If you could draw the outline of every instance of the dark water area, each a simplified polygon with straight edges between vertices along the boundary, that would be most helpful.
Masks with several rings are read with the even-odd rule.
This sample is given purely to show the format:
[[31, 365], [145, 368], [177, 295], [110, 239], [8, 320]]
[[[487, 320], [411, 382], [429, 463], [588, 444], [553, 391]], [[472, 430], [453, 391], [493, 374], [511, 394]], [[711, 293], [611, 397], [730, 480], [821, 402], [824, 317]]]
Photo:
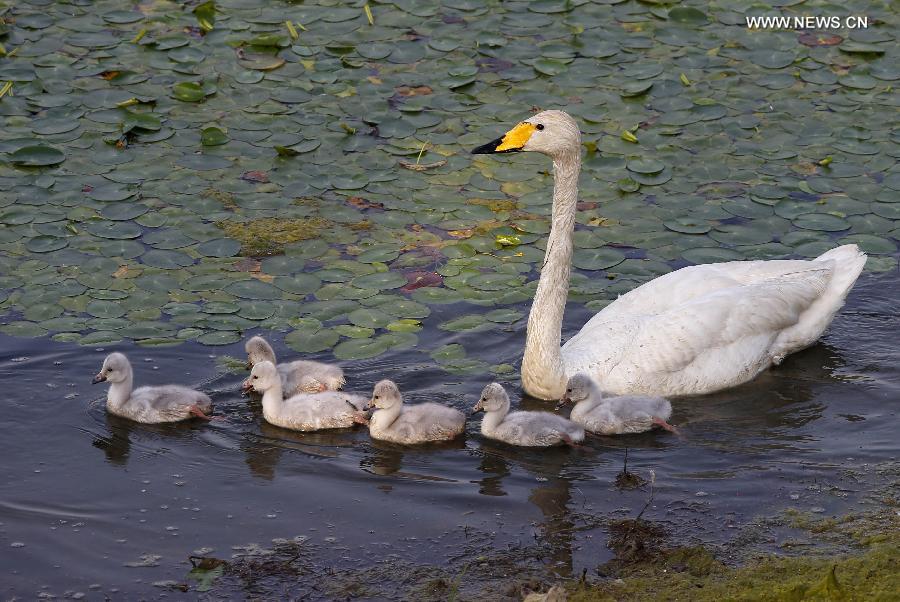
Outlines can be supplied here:
[[[302, 435], [264, 423], [258, 401], [239, 395], [242, 374], [221, 371], [210, 348], [191, 343], [167, 350], [122, 345], [96, 350], [38, 339], [0, 338], [0, 385], [3, 391], [0, 498], [0, 595], [30, 599], [42, 594], [91, 599], [126, 599], [194, 596], [199, 583], [188, 578], [191, 554], [229, 559], [240, 554], [266, 554], [280, 538], [302, 542], [304, 574], [286, 591], [275, 576], [270, 581], [222, 577], [209, 595], [239, 597], [291, 595], [314, 599], [342, 599], [352, 594], [329, 576], [334, 569], [365, 583], [367, 597], [409, 596], [410, 572], [418, 566], [441, 565], [457, 575], [473, 562], [520, 553], [522, 563], [551, 578], [576, 577], [613, 557], [606, 545], [608, 519], [634, 517], [648, 500], [650, 487], [624, 491], [614, 486], [628, 448], [629, 469], [653, 482], [653, 500], [643, 516], [663, 523], [681, 541], [763, 548], [777, 544], [777, 533], [747, 538], [750, 526], [789, 507], [828, 516], [846, 512], [878, 486], [875, 466], [896, 460], [900, 380], [897, 343], [900, 277], [894, 273], [863, 276], [822, 341], [742, 388], [714, 395], [675, 400], [672, 421], [681, 432], [591, 438], [579, 449], [520, 450], [489, 442], [479, 436], [479, 418], [470, 420], [465, 439], [448, 445], [407, 448], [372, 442], [363, 428]], [[437, 368], [426, 351], [456, 341], [482, 360], [518, 365], [524, 341], [524, 319], [506, 327], [454, 335], [433, 329], [421, 332], [420, 347], [344, 364], [349, 390], [366, 391], [380, 378], [396, 379], [408, 402], [434, 401], [469, 410], [488, 377], [451, 375]], [[124, 350], [134, 363], [136, 385], [175, 382], [201, 387], [214, 397], [216, 421], [158, 426], [136, 424], [105, 414], [105, 389], [89, 384], [107, 352]], [[576, 332], [591, 312], [571, 304], [564, 337]], [[462, 311], [459, 305], [436, 306], [434, 325]], [[517, 371], [502, 379], [516, 401], [519, 392]], [[242, 358], [242, 345], [232, 345], [220, 353]], [[521, 407], [548, 409], [548, 403], [525, 399]], [[272, 337], [284, 360], [294, 356]]]

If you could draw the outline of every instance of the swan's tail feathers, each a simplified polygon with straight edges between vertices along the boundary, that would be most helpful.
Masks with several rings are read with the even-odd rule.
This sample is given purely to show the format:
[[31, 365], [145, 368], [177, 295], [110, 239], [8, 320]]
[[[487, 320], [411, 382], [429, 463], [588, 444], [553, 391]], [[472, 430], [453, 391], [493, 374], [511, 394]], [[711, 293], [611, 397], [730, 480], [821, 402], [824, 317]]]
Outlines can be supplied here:
[[802, 314], [797, 324], [781, 333], [777, 342], [773, 347], [775, 351], [774, 361], [778, 363], [787, 355], [811, 345], [822, 335], [844, 303], [847, 296], [864, 268], [867, 257], [854, 243], [832, 249], [811, 261], [817, 264], [827, 263], [831, 273], [824, 291], [810, 305]]
[[832, 295], [840, 299], [837, 310], [842, 305], [844, 300], [864, 268], [867, 258], [866, 254], [862, 252], [856, 244], [848, 244], [830, 250], [816, 258], [815, 262], [833, 261], [834, 265], [832, 277], [825, 295]]

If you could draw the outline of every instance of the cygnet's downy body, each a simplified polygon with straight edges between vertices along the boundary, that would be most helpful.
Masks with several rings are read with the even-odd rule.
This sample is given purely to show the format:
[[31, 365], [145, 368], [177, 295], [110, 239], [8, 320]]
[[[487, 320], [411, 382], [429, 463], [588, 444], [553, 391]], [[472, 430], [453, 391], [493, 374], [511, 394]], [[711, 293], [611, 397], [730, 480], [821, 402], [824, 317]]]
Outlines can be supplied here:
[[458, 410], [436, 403], [423, 403], [412, 405], [405, 405], [397, 384], [389, 380], [383, 380], [375, 385], [369, 407], [376, 408], [368, 422], [370, 436], [375, 439], [406, 445], [452, 440], [463, 433], [465, 424], [465, 415]]
[[642, 396], [626, 396], [604, 397], [597, 383], [585, 373], [575, 375], [568, 380], [565, 395], [560, 404], [575, 403], [570, 415], [571, 420], [581, 425], [590, 432], [606, 435], [641, 433], [658, 427], [672, 431], [676, 430], [666, 421], [671, 417], [672, 407], [668, 399], [662, 397]]
[[473, 409], [473, 414], [484, 410], [485, 414], [481, 426], [481, 432], [485, 437], [505, 442], [511, 445], [533, 447], [546, 447], [562, 444], [575, 444], [583, 441], [585, 433], [582, 427], [570, 420], [552, 413], [539, 411], [519, 411], [510, 413], [510, 400], [504, 388], [499, 383], [491, 383], [484, 388], [478, 401]]
[[148, 386], [133, 389], [133, 373], [131, 365], [126, 356], [120, 353], [112, 353], [107, 356], [100, 371], [93, 379], [93, 384], [106, 381], [110, 384], [106, 405], [110, 413], [141, 423], [161, 423], [181, 421], [194, 417], [208, 419], [207, 413], [212, 409], [211, 399], [204, 393], [180, 385]]
[[367, 400], [364, 396], [338, 391], [326, 391], [319, 393], [300, 393], [285, 399], [282, 392], [281, 378], [275, 366], [269, 361], [264, 360], [254, 365], [249, 376], [243, 384], [244, 389], [252, 389], [262, 394], [263, 417], [268, 422], [274, 425], [297, 431], [311, 431], [351, 427], [354, 423], [354, 415], [363, 409]]
[[274, 351], [269, 343], [263, 338], [259, 336], [254, 336], [244, 345], [248, 358], [248, 367], [251, 368], [264, 360], [274, 364], [281, 379], [281, 386], [284, 397], [290, 397], [299, 393], [315, 393], [325, 391], [335, 391], [341, 389], [345, 382], [343, 371], [340, 367], [314, 361], [304, 360], [299, 360], [281, 364], [277, 363]]

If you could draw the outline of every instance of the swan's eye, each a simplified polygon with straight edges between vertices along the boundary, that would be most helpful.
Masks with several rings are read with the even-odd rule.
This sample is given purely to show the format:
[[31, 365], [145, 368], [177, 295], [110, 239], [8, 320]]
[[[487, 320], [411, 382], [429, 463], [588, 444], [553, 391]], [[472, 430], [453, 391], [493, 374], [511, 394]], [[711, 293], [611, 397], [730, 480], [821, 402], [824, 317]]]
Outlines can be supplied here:
[[570, 389], [569, 387], [566, 392], [569, 393], [573, 392], [572, 391], [571, 387]]
[[253, 379], [256, 380], [254, 379], [258, 379], [258, 375], [253, 375]]
[[481, 400], [482, 402], [486, 402], [487, 401], [486, 397], [482, 397]]
[[377, 394], [375, 397], [374, 395], [374, 399], [376, 399], [376, 400], [380, 398]]
[[544, 129], [544, 125], [542, 124], [537, 124], [536, 127], [536, 129], [540, 131]]

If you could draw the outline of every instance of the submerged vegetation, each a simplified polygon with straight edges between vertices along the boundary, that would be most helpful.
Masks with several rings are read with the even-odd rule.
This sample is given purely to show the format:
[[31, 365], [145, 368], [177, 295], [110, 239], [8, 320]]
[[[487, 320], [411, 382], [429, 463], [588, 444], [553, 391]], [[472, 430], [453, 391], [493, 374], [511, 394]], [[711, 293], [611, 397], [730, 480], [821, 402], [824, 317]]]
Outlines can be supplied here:
[[245, 221], [237, 219], [224, 220], [216, 222], [216, 226], [222, 230], [227, 236], [241, 243], [240, 255], [251, 257], [260, 257], [284, 254], [284, 248], [287, 244], [316, 238], [321, 235], [323, 230], [331, 225], [327, 220], [318, 217], [308, 218], [282, 219], [278, 218], [262, 218]]

